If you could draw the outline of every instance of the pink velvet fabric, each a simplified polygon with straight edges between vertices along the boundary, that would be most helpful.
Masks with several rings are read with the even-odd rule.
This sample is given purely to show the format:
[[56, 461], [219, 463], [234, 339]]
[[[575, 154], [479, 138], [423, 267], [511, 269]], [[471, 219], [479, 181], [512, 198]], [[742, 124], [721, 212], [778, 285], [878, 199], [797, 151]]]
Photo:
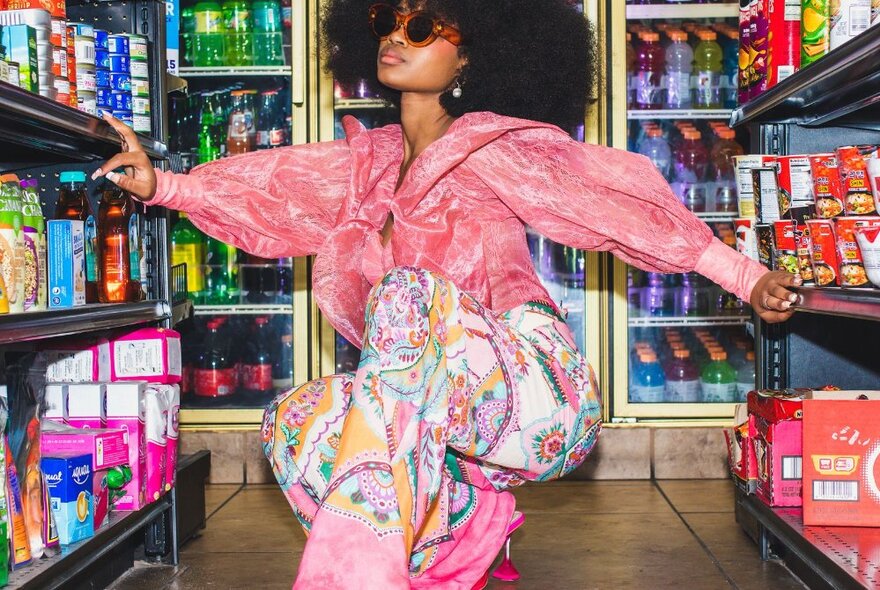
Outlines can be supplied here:
[[[199, 166], [186, 176], [158, 171], [158, 188], [153, 203], [187, 212], [194, 224], [210, 235], [265, 258], [316, 254], [312, 289], [318, 305], [336, 329], [351, 342], [360, 345], [364, 326], [364, 309], [372, 283], [389, 264], [413, 266], [441, 274], [492, 311], [503, 312], [531, 300], [549, 299], [532, 265], [525, 237], [525, 224], [556, 242], [583, 249], [607, 251], [642, 270], [661, 272], [699, 272], [747, 301], [755, 283], [767, 270], [715, 239], [710, 229], [682, 205], [648, 159], [629, 152], [577, 142], [555, 126], [482, 112], [463, 115], [415, 160], [395, 193], [403, 153], [402, 134], [398, 124], [368, 131], [353, 117], [343, 119], [347, 139], [252, 153]], [[383, 249], [378, 238], [390, 210], [396, 219], [390, 243]]]

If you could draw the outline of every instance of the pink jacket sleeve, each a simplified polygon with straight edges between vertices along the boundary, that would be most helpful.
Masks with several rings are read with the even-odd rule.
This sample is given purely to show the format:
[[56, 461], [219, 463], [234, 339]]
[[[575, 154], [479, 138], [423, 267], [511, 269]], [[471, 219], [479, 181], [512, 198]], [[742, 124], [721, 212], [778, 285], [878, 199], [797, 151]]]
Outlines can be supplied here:
[[559, 130], [537, 128], [513, 131], [507, 137], [489, 144], [471, 155], [468, 162], [471, 168], [521, 220], [543, 235], [557, 242], [582, 249], [608, 251], [628, 263], [646, 271], [672, 273], [696, 271], [747, 301], [756, 282], [767, 271], [764, 267], [740, 254], [714, 237], [709, 227], [682, 205], [652, 163], [643, 156], [619, 150], [576, 142]]
[[212, 162], [196, 167], [187, 176], [157, 170], [157, 193], [149, 203], [186, 212], [195, 225], [209, 235], [247, 251], [268, 258], [298, 256], [314, 254], [332, 230], [350, 181], [350, 150], [344, 140], [259, 151]]

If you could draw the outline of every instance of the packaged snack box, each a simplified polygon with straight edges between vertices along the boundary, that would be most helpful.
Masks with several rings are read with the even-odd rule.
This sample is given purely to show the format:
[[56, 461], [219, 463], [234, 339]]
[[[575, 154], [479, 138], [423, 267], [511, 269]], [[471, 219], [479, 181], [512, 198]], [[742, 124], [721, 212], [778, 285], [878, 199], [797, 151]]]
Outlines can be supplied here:
[[734, 428], [725, 429], [724, 433], [728, 448], [728, 461], [732, 477], [737, 485], [747, 494], [755, 494], [757, 486], [757, 468], [754, 445], [749, 434], [750, 428], [754, 429], [753, 423], [754, 418], [748, 414], [747, 404], [737, 404], [735, 408]]
[[816, 212], [819, 218], [829, 219], [843, 214], [844, 210], [843, 194], [838, 171], [838, 161], [836, 155], [832, 153], [810, 155], [811, 175], [813, 183]]
[[144, 380], [154, 383], [169, 384], [181, 382], [182, 365], [179, 333], [173, 330], [160, 328], [143, 328], [114, 339], [111, 348], [111, 381]]
[[836, 153], [846, 216], [872, 215], [877, 214], [867, 169], [867, 160], [877, 155], [877, 146], [868, 145], [860, 146], [845, 146], [837, 148]]
[[854, 231], [856, 227], [880, 227], [880, 217], [842, 217], [835, 220], [835, 232], [837, 239], [837, 246], [839, 262], [839, 284], [843, 287], [871, 287], [860, 250]]
[[757, 496], [770, 506], [800, 506], [802, 502], [801, 496], [802, 474], [801, 460], [802, 444], [801, 420], [802, 412], [802, 398], [807, 390], [790, 390], [784, 391], [763, 390], [750, 392], [748, 396], [748, 411], [754, 418], [749, 432], [753, 441], [757, 466]]
[[806, 220], [810, 235], [811, 260], [813, 271], [814, 280], [817, 286], [824, 287], [835, 286], [839, 284], [838, 270], [840, 266], [837, 255], [837, 244], [833, 220]]
[[60, 543], [66, 545], [91, 537], [94, 533], [94, 519], [92, 501], [93, 474], [91, 466], [92, 461], [90, 454], [61, 454], [57, 456], [44, 456], [41, 461], [41, 468], [44, 474], [50, 498], [51, 509], [55, 519]]

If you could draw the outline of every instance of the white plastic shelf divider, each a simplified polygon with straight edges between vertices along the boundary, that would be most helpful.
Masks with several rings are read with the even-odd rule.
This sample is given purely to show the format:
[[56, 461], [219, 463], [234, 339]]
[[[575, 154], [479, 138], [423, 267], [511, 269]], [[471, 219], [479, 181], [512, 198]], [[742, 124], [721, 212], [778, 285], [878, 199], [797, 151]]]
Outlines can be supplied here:
[[627, 118], [630, 120], [656, 120], [699, 119], [708, 119], [729, 120], [733, 111], [732, 109], [667, 109], [645, 110], [632, 109], [627, 111]]
[[335, 101], [334, 106], [336, 110], [374, 109], [381, 109], [390, 107], [391, 105], [383, 100], [366, 98], [362, 99], [356, 98], [350, 98], [348, 99], [340, 99]]
[[739, 3], [720, 3], [718, 4], [664, 4], [630, 5], [626, 7], [626, 20], [673, 19], [702, 19], [733, 18], [739, 16]]
[[178, 70], [180, 78], [211, 77], [252, 76], [274, 77], [272, 76], [290, 76], [292, 72], [291, 66], [241, 66], [237, 67], [227, 66], [221, 66], [217, 67], [182, 67]]
[[668, 316], [666, 317], [630, 317], [628, 320], [628, 327], [701, 327], [724, 326], [736, 326], [745, 325], [752, 320], [750, 316], [725, 316], [703, 317], [676, 317]]
[[235, 304], [231, 305], [196, 305], [193, 313], [197, 316], [224, 315], [283, 315], [292, 313], [292, 304]]

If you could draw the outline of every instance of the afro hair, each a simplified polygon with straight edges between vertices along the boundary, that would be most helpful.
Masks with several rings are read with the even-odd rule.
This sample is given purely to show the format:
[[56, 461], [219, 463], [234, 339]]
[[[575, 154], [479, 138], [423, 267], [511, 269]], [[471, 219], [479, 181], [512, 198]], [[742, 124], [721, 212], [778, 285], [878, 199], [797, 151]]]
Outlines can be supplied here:
[[[595, 82], [597, 58], [594, 30], [586, 18], [565, 0], [426, 0], [417, 6], [437, 15], [460, 30], [464, 39], [459, 49], [468, 61], [459, 78], [463, 91], [461, 98], [454, 98], [449, 90], [441, 94], [440, 103], [450, 115], [457, 117], [469, 112], [488, 111], [502, 115], [551, 123], [568, 129], [583, 122], [589, 93]], [[384, 99], [393, 104], [399, 104], [400, 93], [379, 83], [377, 76], [378, 41], [371, 32], [367, 19], [368, 9], [377, 0], [329, 0], [322, 15], [323, 51], [327, 71], [343, 84], [352, 85], [363, 79]]]

